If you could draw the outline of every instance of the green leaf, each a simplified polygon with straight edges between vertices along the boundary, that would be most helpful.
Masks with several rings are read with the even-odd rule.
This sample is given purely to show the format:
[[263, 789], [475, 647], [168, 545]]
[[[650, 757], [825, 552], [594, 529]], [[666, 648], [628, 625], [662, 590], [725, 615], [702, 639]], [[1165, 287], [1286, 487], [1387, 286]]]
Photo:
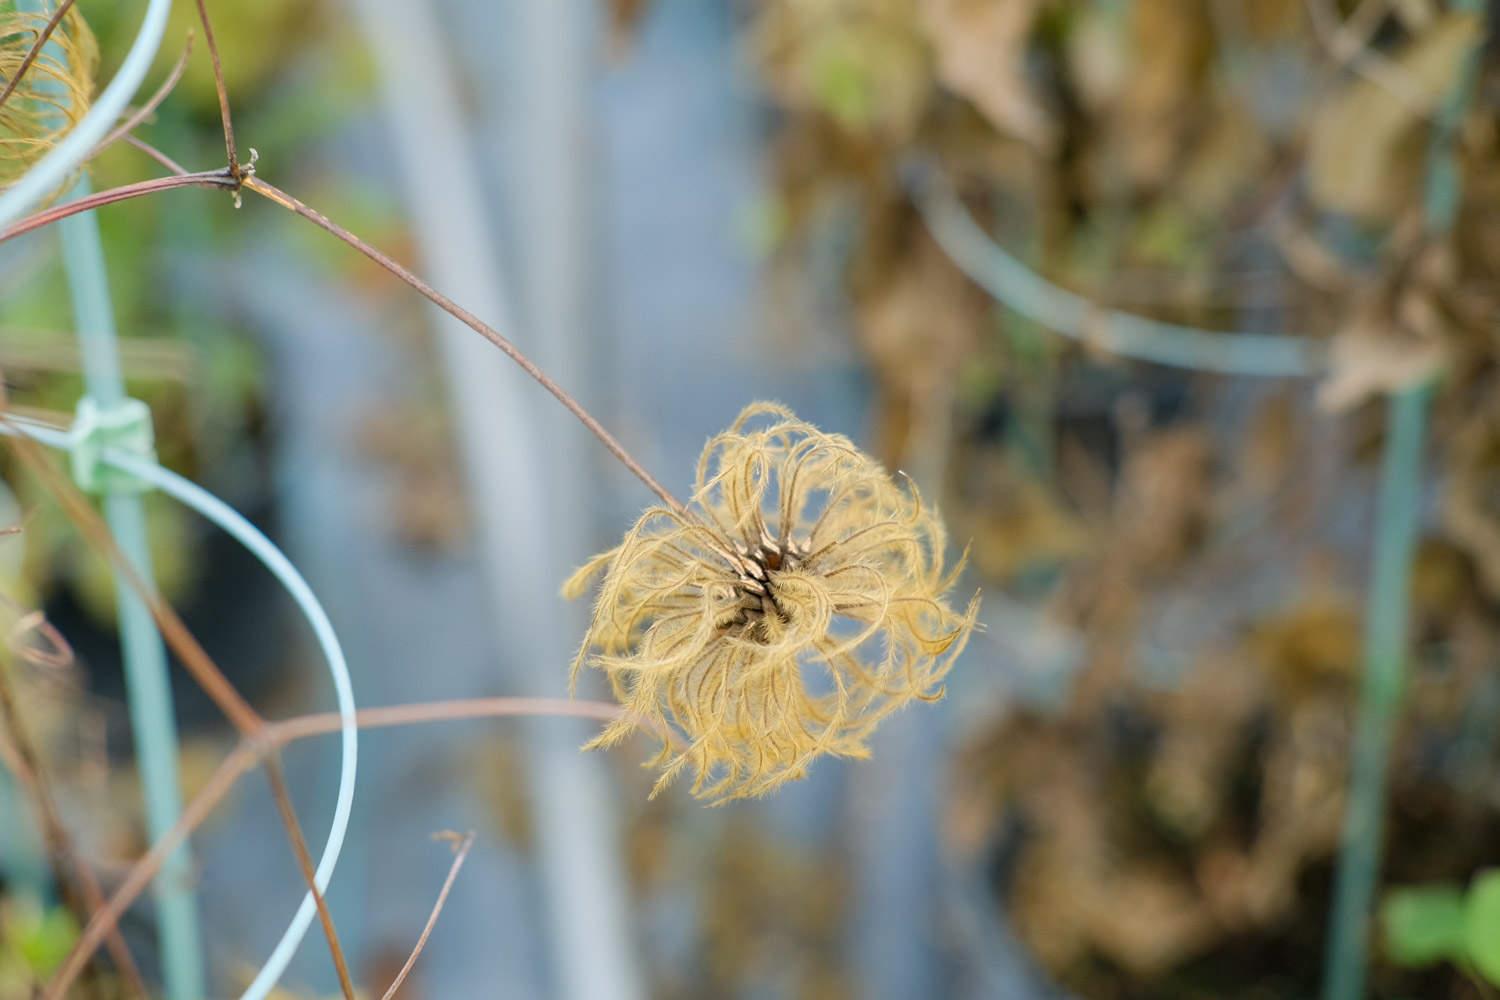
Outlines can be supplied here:
[[1500, 985], [1500, 870], [1491, 870], [1477, 877], [1470, 887], [1465, 917], [1465, 945], [1468, 956], [1476, 970], [1492, 984]]
[[77, 923], [71, 913], [62, 907], [52, 907], [35, 922], [26, 927], [16, 928], [18, 950], [35, 977], [48, 978], [61, 964], [79, 938], [79, 929]]
[[858, 129], [868, 126], [874, 115], [874, 95], [869, 74], [870, 67], [858, 48], [849, 44], [850, 39], [836, 34], [828, 38], [815, 50], [812, 68], [816, 97], [825, 110], [845, 127]]
[[1396, 963], [1405, 966], [1426, 966], [1445, 960], [1458, 960], [1465, 952], [1466, 913], [1464, 893], [1457, 886], [1434, 885], [1396, 889], [1387, 893], [1382, 906], [1381, 919], [1388, 956]]

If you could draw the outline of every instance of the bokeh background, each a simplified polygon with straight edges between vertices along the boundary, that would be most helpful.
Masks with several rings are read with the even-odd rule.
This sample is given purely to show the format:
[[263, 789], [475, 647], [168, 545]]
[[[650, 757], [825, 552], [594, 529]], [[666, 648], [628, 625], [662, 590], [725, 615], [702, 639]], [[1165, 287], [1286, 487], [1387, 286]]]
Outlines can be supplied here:
[[[910, 708], [884, 724], [869, 762], [825, 761], [768, 799], [708, 809], [677, 788], [649, 803], [644, 743], [581, 756], [581, 722], [464, 722], [366, 735], [353, 834], [328, 897], [359, 981], [376, 997], [413, 945], [452, 855], [431, 833], [473, 829], [478, 839], [404, 996], [593, 998], [1302, 997], [1320, 989], [1364, 656], [1387, 396], [1438, 379], [1418, 465], [1419, 537], [1406, 606], [1412, 637], [1392, 760], [1369, 991], [1379, 997], [1483, 997], [1500, 952], [1440, 935], [1463, 888], [1500, 860], [1500, 405], [1495, 275], [1500, 265], [1500, 141], [1491, 12], [1453, 0], [317, 0], [211, 0], [241, 146], [258, 149], [260, 173], [383, 248], [509, 336], [585, 403], [674, 492], [686, 493], [700, 447], [753, 399], [776, 399], [913, 476], [971, 552], [963, 587], [984, 589], [983, 622], [938, 705]], [[362, 706], [504, 694], [562, 695], [583, 619], [557, 592], [570, 569], [614, 542], [651, 498], [550, 398], [484, 343], [347, 248], [259, 199], [185, 190], [100, 211], [130, 390], [153, 407], [162, 460], [246, 512], [282, 544], [319, 592], [347, 649]], [[67, 668], [3, 653], [40, 732], [72, 827], [109, 884], [145, 847], [106, 566], [8, 453], [0, 496], [25, 529], [0, 541], [8, 609], [42, 609], [74, 650]], [[151, 497], [152, 548], [162, 589], [241, 690], [272, 716], [329, 708], [332, 692], [296, 610], [244, 553], [185, 511]], [[300, 898], [301, 884], [263, 781], [249, 779], [193, 842], [215, 996], [246, 983]], [[0, 371], [15, 411], [66, 422], [82, 387], [55, 238], [43, 232], [0, 255]], [[0, 800], [0, 967], [16, 975], [71, 932], [21, 899], [36, 860], [25, 809]], [[193, 170], [222, 163], [217, 101], [201, 44], [181, 84], [139, 134]], [[187, 792], [203, 782], [233, 738], [184, 674], [177, 685]], [[337, 780], [336, 741], [297, 745], [285, 758], [305, 827], [322, 836]], [[80, 1], [111, 73], [137, 27], [139, 5]], [[284, 981], [289, 998], [335, 995], [328, 952], [314, 929]], [[1161, 336], [1121, 334], [1121, 313], [1189, 327], [1193, 365], [1160, 364]], [[115, 147], [92, 166], [96, 189], [159, 173], [136, 149]], [[194, 5], [179, 1], [154, 80], [181, 54]], [[149, 970], [155, 941], [145, 905], [125, 925]]]

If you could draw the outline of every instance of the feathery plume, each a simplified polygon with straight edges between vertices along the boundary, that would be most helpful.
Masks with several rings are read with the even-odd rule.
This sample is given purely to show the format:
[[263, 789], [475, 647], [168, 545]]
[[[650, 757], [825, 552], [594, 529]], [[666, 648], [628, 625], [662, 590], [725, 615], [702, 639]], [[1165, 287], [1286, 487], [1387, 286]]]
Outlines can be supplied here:
[[605, 672], [627, 713], [587, 746], [612, 746], [640, 726], [664, 736], [661, 752], [647, 765], [661, 767], [653, 796], [687, 768], [694, 772], [693, 795], [716, 802], [760, 795], [803, 775], [817, 756], [867, 757], [867, 738], [882, 718], [910, 701], [941, 699], [943, 679], [974, 628], [979, 595], [959, 614], [944, 602], [959, 568], [942, 570], [946, 534], [936, 512], [923, 505], [914, 485], [902, 486], [844, 436], [824, 433], [777, 404], [759, 403], [749, 406], [728, 430], [709, 441], [699, 462], [694, 497], [682, 513], [658, 506], [647, 510], [619, 546], [594, 558], [566, 581], [564, 596], [577, 597], [602, 574], [592, 621], [573, 668], [574, 682], [585, 664]]
[[[0, 191], [13, 184], [60, 140], [86, 113], [92, 101], [99, 53], [94, 37], [76, 5], [69, 9], [44, 47], [29, 66], [23, 65], [35, 42], [48, 25], [52, 11], [37, 13], [17, 10], [14, 2], [0, 5], [0, 93], [7, 93], [0, 107]], [[24, 68], [24, 75], [11, 85]]]

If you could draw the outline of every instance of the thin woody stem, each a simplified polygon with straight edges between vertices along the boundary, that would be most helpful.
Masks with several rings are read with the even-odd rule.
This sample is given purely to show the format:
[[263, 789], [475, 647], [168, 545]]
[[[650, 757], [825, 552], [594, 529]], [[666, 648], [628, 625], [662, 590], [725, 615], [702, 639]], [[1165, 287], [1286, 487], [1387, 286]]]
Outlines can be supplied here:
[[[268, 725], [236, 690], [172, 608], [135, 571], [122, 554], [104, 522], [78, 489], [46, 460], [35, 443], [22, 436], [13, 440], [13, 446], [96, 550], [107, 554], [128, 586], [141, 597], [166, 641], [193, 677], [247, 742], [262, 743]], [[274, 770], [274, 762], [267, 762], [273, 794], [295, 852], [306, 853], [306, 845], [283, 781]], [[342, 949], [326, 904], [308, 865], [304, 869], [336, 966], [344, 968]], [[355, 1000], [346, 970], [341, 980], [346, 1000]]]
[[264, 729], [266, 722], [241, 696], [171, 607], [152, 587], [148, 585], [125, 559], [104, 521], [73, 483], [49, 463], [36, 444], [24, 436], [16, 436], [11, 442], [13, 448], [62, 508], [64, 513], [84, 537], [119, 570], [126, 585], [141, 597], [167, 642], [197, 683], [242, 736], [255, 736]]
[[[175, 88], [185, 71], [193, 46], [193, 34], [189, 30], [183, 51], [167, 77], [147, 101], [122, 121], [90, 151], [84, 162], [91, 161], [116, 142], [123, 139], [128, 140], [132, 131], [153, 114]], [[185, 169], [168, 167], [176, 174], [187, 174]]]
[[199, 19], [205, 35], [206, 44], [209, 50], [216, 92], [219, 104], [230, 176], [238, 180], [242, 179], [242, 172], [238, 156], [227, 91], [214, 32], [205, 4], [205, 0], [197, 0]]
[[[134, 864], [107, 903], [95, 913], [44, 992], [44, 1000], [61, 1000], [126, 910], [140, 897], [167, 858], [201, 825], [238, 782], [270, 754], [298, 740], [339, 731], [342, 722], [336, 712], [296, 717], [267, 724], [257, 737], [244, 739], [223, 761], [196, 796], [187, 805], [177, 823]], [[495, 697], [469, 700], [411, 704], [360, 710], [356, 719], [361, 730], [465, 719], [523, 717], [581, 717], [613, 722], [627, 715], [618, 705], [560, 699]]]
[[225, 169], [156, 178], [105, 190], [56, 206], [23, 219], [0, 231], [0, 244], [72, 216], [108, 205], [172, 189], [190, 187], [214, 187], [233, 190], [239, 185]]
[[435, 289], [402, 265], [301, 201], [255, 176], [247, 174], [243, 180], [243, 186], [306, 219], [347, 244], [411, 287], [445, 312], [472, 329], [499, 349], [553, 396], [593, 434], [608, 451], [674, 511], [685, 514], [685, 507], [672, 494], [632, 457], [614, 436], [608, 431], [578, 402], [525, 355], [513, 342]]
[[457, 841], [455, 855], [428, 919], [410, 955], [383, 995], [381, 1000], [393, 1000], [418, 960], [442, 911], [454, 883], [475, 841], [475, 834], [471, 832]]
[[272, 793], [288, 835], [303, 879], [313, 895], [319, 919], [331, 947], [332, 958], [343, 995], [349, 1000], [353, 1000], [357, 997], [343, 949], [337, 944], [339, 939], [323, 894], [317, 886], [315, 866], [304, 834], [292, 804], [279, 756], [273, 753], [264, 758], [263, 766], [271, 786]]
[[154, 845], [147, 854], [134, 865], [104, 907], [94, 914], [71, 951], [43, 992], [43, 1000], [66, 1000], [69, 989], [99, 946], [105, 934], [116, 928], [121, 917], [148, 886], [166, 860], [212, 812], [245, 773], [254, 768], [258, 761], [254, 745], [242, 742], [223, 762], [184, 810], [175, 826]]
[[127, 134], [122, 137], [122, 141], [141, 151], [177, 176], [184, 176], [189, 173], [186, 169], [159, 149], [132, 134]]

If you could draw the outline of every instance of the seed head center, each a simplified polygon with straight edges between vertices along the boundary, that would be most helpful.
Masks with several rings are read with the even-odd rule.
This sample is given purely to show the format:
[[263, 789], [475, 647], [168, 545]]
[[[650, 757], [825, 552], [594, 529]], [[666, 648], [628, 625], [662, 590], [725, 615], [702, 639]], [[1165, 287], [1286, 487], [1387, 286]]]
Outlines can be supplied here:
[[760, 542], [753, 547], [741, 544], [737, 546], [741, 571], [736, 582], [736, 589], [740, 599], [740, 611], [735, 623], [755, 627], [768, 615], [775, 615], [783, 621], [789, 620], [787, 613], [777, 598], [775, 582], [777, 574], [798, 568], [806, 560], [810, 550], [808, 543], [792, 539], [784, 545], [764, 533]]

